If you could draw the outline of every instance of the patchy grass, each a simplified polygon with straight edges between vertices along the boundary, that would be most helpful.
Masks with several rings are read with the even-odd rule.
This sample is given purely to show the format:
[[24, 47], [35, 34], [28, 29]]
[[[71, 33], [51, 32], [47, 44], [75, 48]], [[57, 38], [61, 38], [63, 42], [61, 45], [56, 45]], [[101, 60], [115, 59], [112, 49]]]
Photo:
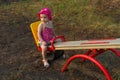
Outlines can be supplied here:
[[[119, 37], [120, 36], [119, 33], [120, 33], [119, 29], [120, 24], [115, 22], [115, 18], [109, 16], [105, 16], [100, 14], [95, 14], [104, 8], [101, 9], [102, 3], [99, 8], [98, 4], [97, 6], [98, 2], [97, 0], [89, 1], [91, 0], [81, 0], [77, 1], [77, 0], [72, 1], [70, 0], [62, 1], [56, 0], [50, 1], [42, 0], [34, 1], [30, 0], [32, 1], [20, 2], [15, 2], [8, 5], [4, 5], [0, 6], [1, 9], [0, 9], [2, 13], [0, 13], [1, 14], [0, 18], [2, 22], [2, 23], [7, 24], [13, 24], [17, 26], [24, 24], [28, 24], [29, 25], [30, 23], [38, 20], [37, 15], [38, 12], [41, 8], [46, 7], [50, 7], [53, 13], [53, 19], [56, 32], [62, 32], [57, 30], [64, 30], [67, 32], [62, 34], [66, 36], [67, 36], [66, 33], [70, 34], [72, 33], [76, 39], [83, 39], [100, 38], [117, 37]], [[120, 11], [116, 9], [113, 13], [117, 13]], [[85, 36], [77, 35], [80, 34], [84, 35]], [[110, 13], [109, 10], [108, 13]], [[73, 38], [70, 39], [73, 40]], [[107, 14], [107, 9], [106, 12]], [[59, 34], [61, 33], [56, 33]], [[103, 14], [105, 14], [104, 12]]]
[[[1, 34], [0, 35], [0, 56], [0, 74], [1, 74], [0, 78], [3, 80], [40, 80], [38, 79], [47, 80], [53, 80], [49, 77], [54, 76], [54, 80], [60, 80], [58, 79], [64, 80], [68, 80], [71, 78], [75, 79], [76, 77], [74, 76], [80, 76], [81, 80], [84, 80], [85, 73], [84, 71], [84, 74], [80, 73], [80, 75], [71, 76], [71, 75], [75, 75], [72, 73], [59, 73], [61, 66], [62, 68], [61, 62], [59, 67], [55, 62], [53, 65], [49, 70], [44, 73], [41, 60], [37, 60], [38, 58], [42, 59], [40, 55], [37, 51], [34, 42], [29, 26], [31, 23], [38, 20], [37, 15], [38, 11], [42, 8], [45, 7], [49, 7], [52, 11], [53, 20], [56, 34], [59, 35], [63, 35], [65, 36], [67, 40], [79, 40], [86, 39], [107, 38], [113, 38], [120, 37], [120, 12], [119, 0], [66, 0], [23, 0], [25, 1], [11, 2], [8, 4], [4, 4], [0, 5], [0, 26], [1, 24], [0, 30]], [[120, 80], [120, 62], [119, 64], [120, 59], [115, 55], [112, 53], [108, 52], [98, 57], [98, 58], [108, 70], [112, 76], [114, 80]], [[68, 56], [71, 56], [78, 52], [75, 52], [69, 51]], [[77, 74], [76, 69], [72, 68], [74, 69], [69, 71]], [[44, 75], [48, 75], [48, 78], [43, 79], [45, 78], [41, 77]], [[90, 78], [90, 75], [87, 75], [86, 78]], [[50, 72], [57, 73], [55, 74], [51, 74]], [[89, 65], [88, 63], [84, 63], [86, 64], [85, 66]], [[91, 80], [94, 80], [94, 77], [92, 77]], [[69, 76], [71, 77], [69, 78], [65, 76]], [[80, 67], [84, 69], [86, 68], [82, 67]], [[53, 72], [53, 69], [56, 70]], [[10, 37], [5, 37], [8, 36]], [[62, 63], [64, 62], [63, 60]]]

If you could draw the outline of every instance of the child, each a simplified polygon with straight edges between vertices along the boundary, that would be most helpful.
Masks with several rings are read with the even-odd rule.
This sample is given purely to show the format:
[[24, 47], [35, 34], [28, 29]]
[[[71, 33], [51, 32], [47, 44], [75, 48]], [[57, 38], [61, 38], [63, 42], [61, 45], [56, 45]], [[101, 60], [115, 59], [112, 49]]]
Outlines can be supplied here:
[[43, 10], [42, 8], [38, 14], [38, 16], [41, 21], [38, 27], [38, 38], [40, 42], [40, 45], [42, 49], [42, 55], [43, 61], [42, 59], [44, 66], [45, 67], [49, 67], [50, 65], [47, 60], [46, 57], [47, 50], [47, 46], [48, 46], [51, 40], [54, 36], [53, 29], [52, 21], [50, 20], [52, 20], [51, 13], [50, 9], [48, 8], [43, 8]]

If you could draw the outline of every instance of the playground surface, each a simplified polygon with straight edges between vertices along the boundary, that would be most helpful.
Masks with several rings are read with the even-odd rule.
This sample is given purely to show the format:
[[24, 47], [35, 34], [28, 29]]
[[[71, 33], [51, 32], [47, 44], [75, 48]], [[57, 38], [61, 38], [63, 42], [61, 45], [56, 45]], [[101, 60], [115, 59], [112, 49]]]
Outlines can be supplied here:
[[[50, 68], [46, 69], [43, 66], [43, 65], [40, 53], [36, 48], [32, 35], [29, 28], [23, 27], [14, 27], [10, 25], [1, 24], [0, 31], [1, 32], [0, 37], [0, 79], [3, 80], [89, 80], [106, 80], [102, 72], [92, 63], [88, 61], [84, 62], [85, 63], [80, 63], [79, 60], [76, 60], [71, 63], [68, 68], [68, 70], [63, 73], [60, 71], [62, 67], [69, 57], [75, 54], [82, 53], [84, 53], [84, 50], [80, 50], [70, 51], [68, 50], [64, 52], [67, 54], [67, 58], [65, 59], [60, 58], [52, 63]], [[111, 52], [107, 51], [109, 52], [105, 52], [105, 54], [102, 54], [96, 58], [103, 64], [110, 74], [113, 79], [114, 80], [119, 80], [120, 74], [120, 58]]]

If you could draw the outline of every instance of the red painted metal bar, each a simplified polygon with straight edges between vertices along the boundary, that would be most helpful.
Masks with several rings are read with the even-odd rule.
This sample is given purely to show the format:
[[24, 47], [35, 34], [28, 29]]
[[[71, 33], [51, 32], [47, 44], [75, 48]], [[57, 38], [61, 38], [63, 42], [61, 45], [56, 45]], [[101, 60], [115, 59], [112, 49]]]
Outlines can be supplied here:
[[91, 57], [95, 57], [103, 53], [104, 52], [106, 51], [102, 49], [98, 50], [95, 51], [97, 52], [90, 55]]
[[93, 51], [89, 49], [85, 54], [86, 55], [88, 55]]
[[[66, 41], [65, 40], [64, 36], [57, 36], [51, 40], [51, 47], [48, 47], [47, 50], [50, 51], [54, 51], [55, 49], [54, 44], [57, 39], [61, 39], [62, 41]], [[42, 48], [39, 46], [37, 47], [39, 51], [42, 51]]]
[[[48, 46], [47, 51], [54, 51], [54, 49], [50, 47], [49, 48]], [[37, 47], [39, 51], [42, 51], [42, 48], [39, 46]]]
[[[90, 49], [84, 54], [92, 57], [95, 57], [104, 52], [106, 51], [103, 49], [98, 50], [96, 49], [91, 49], [93, 50]], [[85, 58], [82, 58], [82, 62], [86, 61], [85, 60]]]
[[[86, 53], [83, 54], [88, 55], [93, 51], [89, 49]], [[84, 62], [85, 61], [85, 57], [84, 59], [83, 57], [81, 62]]]
[[81, 54], [77, 54], [79, 55], [75, 55], [69, 58], [61, 70], [61, 72], [64, 72], [67, 68], [70, 63], [75, 59], [79, 58], [83, 58], [87, 59], [91, 61], [96, 65], [98, 66], [96, 67], [99, 67], [102, 71], [106, 77], [107, 79], [108, 80], [112, 80], [112, 79], [109, 73], [108, 72], [100, 62], [93, 58], [89, 56]]
[[120, 51], [117, 50], [117, 49], [109, 48], [111, 49], [107, 49], [113, 52], [118, 56], [120, 57]]
[[54, 44], [57, 39], [61, 39], [64, 43], [65, 40], [64, 36], [57, 36], [51, 40], [51, 48], [54, 52], [55, 49]]

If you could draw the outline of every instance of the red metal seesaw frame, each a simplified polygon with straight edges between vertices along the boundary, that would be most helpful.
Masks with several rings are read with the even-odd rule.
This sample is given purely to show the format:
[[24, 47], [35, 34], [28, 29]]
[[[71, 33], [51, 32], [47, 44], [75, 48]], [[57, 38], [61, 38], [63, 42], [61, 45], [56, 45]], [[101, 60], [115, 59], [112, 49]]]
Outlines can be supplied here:
[[118, 56], [120, 57], [120, 52], [118, 50], [114, 49], [99, 49], [101, 50], [93, 49], [91, 50], [90, 48], [85, 54], [81, 54], [75, 55], [69, 58], [66, 62], [61, 70], [61, 72], [64, 72], [67, 68], [68, 66], [73, 60], [78, 58], [82, 58], [82, 62], [84, 62], [86, 59], [92, 61], [96, 66], [100, 68], [101, 71], [102, 69], [102, 71], [106, 77], [107, 80], [112, 80], [111, 76], [110, 75], [103, 65], [98, 61], [93, 57], [95, 57], [102, 53], [103, 53], [108, 50], [112, 51], [114, 53]]
[[89, 56], [81, 54], [77, 54], [79, 55], [75, 55], [69, 58], [61, 70], [61, 72], [64, 72], [67, 68], [68, 66], [74, 59], [81, 58], [87, 59], [93, 62], [96, 66], [100, 68], [104, 74], [106, 76], [107, 80], [112, 80], [112, 79], [108, 72], [100, 62], [93, 58]]
[[[120, 52], [118, 50], [111, 48], [113, 49], [109, 48], [111, 49], [89, 49], [86, 53], [82, 54], [75, 55], [71, 57], [66, 61], [68, 62], [66, 62], [61, 70], [63, 72], [67, 69], [68, 65], [75, 59], [80, 58], [82, 58], [82, 62], [84, 62], [86, 59], [92, 61], [96, 66], [100, 68], [101, 71], [102, 69], [102, 71], [106, 77], [107, 79], [108, 80], [112, 80], [112, 79], [110, 75], [103, 65], [98, 61], [95, 59], [95, 57], [103, 53], [108, 50], [112, 51], [114, 53], [118, 56], [120, 57]], [[60, 38], [64, 43], [65, 39], [64, 36], [57, 36], [54, 38], [53, 39], [51, 42], [51, 47], [48, 48], [49, 51], [54, 51], [55, 49], [54, 44], [55, 40], [59, 39]], [[41, 47], [37, 47], [39, 48], [37, 49], [41, 51]]]
[[[112, 51], [114, 53], [119, 57], [120, 57], [120, 52], [118, 50], [111, 48], [109, 49], [90, 49], [85, 53], [83, 54], [90, 56], [94, 58], [95, 57], [103, 53], [108, 50]], [[86, 59], [82, 58], [82, 62], [86, 61], [84, 60]]]

